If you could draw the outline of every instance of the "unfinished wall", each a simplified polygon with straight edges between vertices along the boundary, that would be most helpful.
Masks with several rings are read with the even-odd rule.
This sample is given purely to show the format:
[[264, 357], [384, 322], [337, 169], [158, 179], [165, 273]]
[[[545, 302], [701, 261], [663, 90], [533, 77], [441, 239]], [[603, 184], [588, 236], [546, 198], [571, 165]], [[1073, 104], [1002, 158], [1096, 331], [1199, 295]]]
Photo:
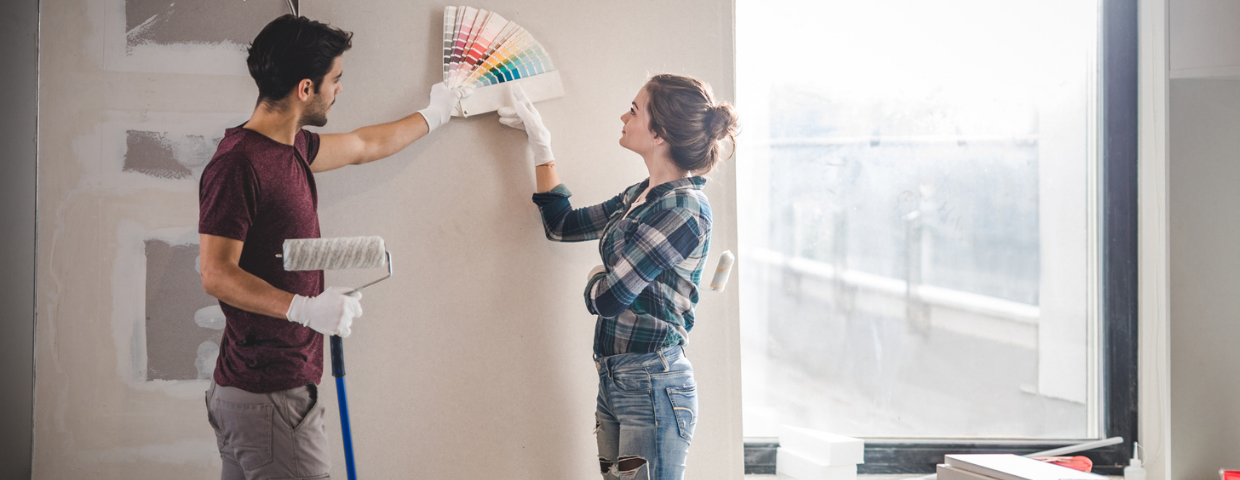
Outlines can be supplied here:
[[3, 307], [4, 334], [0, 336], [0, 378], [4, 378], [4, 387], [0, 389], [0, 479], [25, 479], [31, 476], [32, 393], [34, 384], [33, 341], [35, 313], [33, 279], [35, 272], [35, 194], [36, 159], [38, 0], [11, 0], [0, 4], [0, 58], [4, 59], [7, 86], [3, 90], [4, 115], [0, 116], [0, 166], [0, 266], [0, 303]]
[[[146, 0], [47, 0], [43, 4], [41, 107], [37, 366], [34, 469], [36, 478], [217, 478], [219, 461], [201, 397], [208, 382], [199, 379], [218, 333], [219, 316], [193, 292], [197, 278], [186, 253], [196, 249], [197, 177], [223, 130], [247, 119], [258, 91], [245, 73], [243, 46], [269, 18], [284, 13], [284, 0], [157, 2]], [[370, 477], [579, 479], [597, 476], [593, 415], [597, 378], [590, 360], [593, 320], [580, 303], [585, 273], [598, 262], [595, 243], [557, 244], [545, 241], [531, 195], [534, 181], [523, 133], [501, 127], [491, 115], [454, 121], [392, 159], [318, 176], [323, 235], [382, 235], [394, 256], [395, 277], [366, 291], [365, 313], [346, 342], [350, 404], [359, 474]], [[602, 201], [645, 177], [641, 158], [617, 146], [621, 115], [649, 73], [669, 72], [695, 75], [713, 84], [720, 98], [733, 98], [732, 4], [725, 1], [608, 3], [524, 0], [472, 6], [497, 10], [526, 28], [545, 45], [563, 76], [567, 97], [538, 105], [553, 137], [560, 172], [578, 204]], [[428, 88], [440, 79], [441, 6], [384, 0], [367, 2], [302, 1], [303, 14], [355, 32], [354, 48], [344, 56], [345, 87], [323, 132], [339, 132], [404, 116], [425, 105]], [[688, 462], [690, 479], [738, 478], [742, 472], [736, 291], [704, 292], [688, 353], [698, 370], [701, 418]], [[735, 247], [734, 161], [715, 173], [707, 190], [716, 214], [712, 256]], [[333, 477], [345, 477], [331, 376], [324, 377], [334, 455]], [[331, 272], [328, 284], [359, 284], [380, 272]]]

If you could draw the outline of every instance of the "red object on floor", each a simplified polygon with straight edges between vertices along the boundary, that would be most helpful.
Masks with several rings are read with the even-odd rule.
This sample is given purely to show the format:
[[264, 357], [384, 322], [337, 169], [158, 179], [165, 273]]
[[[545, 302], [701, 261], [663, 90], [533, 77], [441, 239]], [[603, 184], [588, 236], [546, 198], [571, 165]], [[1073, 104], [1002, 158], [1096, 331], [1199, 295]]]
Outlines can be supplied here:
[[1221, 480], [1240, 480], [1240, 470], [1231, 470], [1221, 469], [1220, 474]]
[[[1074, 456], [1070, 457], [1032, 457], [1037, 460], [1084, 472], [1091, 472], [1093, 464], [1089, 458], [1084, 456]], [[1240, 480], [1240, 477], [1236, 478], [1226, 478], [1222, 480]]]

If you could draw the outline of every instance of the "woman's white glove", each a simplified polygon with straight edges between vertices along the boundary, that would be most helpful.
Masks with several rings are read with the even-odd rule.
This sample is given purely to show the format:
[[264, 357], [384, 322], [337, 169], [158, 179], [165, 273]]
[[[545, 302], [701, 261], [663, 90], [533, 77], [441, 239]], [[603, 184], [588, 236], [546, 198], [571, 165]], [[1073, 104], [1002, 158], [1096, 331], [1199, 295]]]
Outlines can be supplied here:
[[443, 82], [433, 85], [430, 94], [429, 106], [418, 111], [423, 117], [429, 128], [428, 132], [449, 121], [454, 110], [460, 99], [467, 97], [472, 93], [472, 88], [462, 87], [450, 90]]
[[554, 161], [554, 157], [550, 146], [551, 136], [549, 131], [543, 124], [540, 114], [519, 85], [513, 85], [510, 90], [510, 100], [513, 105], [499, 108], [497, 112], [500, 116], [499, 123], [512, 128], [525, 130], [533, 153], [535, 165], [542, 165]]
[[589, 272], [587, 276], [587, 283], [593, 279], [597, 275], [602, 273], [606, 273], [607, 271], [604, 265], [598, 265]]
[[337, 335], [341, 337], [348, 337], [351, 333], [351, 325], [354, 319], [361, 316], [363, 312], [360, 303], [362, 296], [361, 292], [348, 293], [354, 289], [343, 287], [329, 287], [320, 295], [313, 297], [307, 297], [300, 295], [295, 295], [286, 314], [287, 319], [327, 335]]

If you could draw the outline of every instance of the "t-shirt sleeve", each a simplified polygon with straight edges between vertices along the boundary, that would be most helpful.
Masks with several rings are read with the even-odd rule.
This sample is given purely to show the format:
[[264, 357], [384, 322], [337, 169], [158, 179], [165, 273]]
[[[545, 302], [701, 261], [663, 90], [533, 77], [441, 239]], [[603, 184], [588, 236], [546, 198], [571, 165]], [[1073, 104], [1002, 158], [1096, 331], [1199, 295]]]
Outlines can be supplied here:
[[311, 132], [303, 129], [299, 133], [304, 136], [306, 140], [306, 156], [305, 156], [307, 164], [313, 164], [319, 151], [320, 145], [320, 137], [318, 133]]
[[200, 210], [199, 233], [245, 241], [249, 229], [257, 215], [257, 210], [260, 187], [256, 174], [251, 164], [243, 157], [232, 155], [217, 157], [204, 169], [200, 184]]

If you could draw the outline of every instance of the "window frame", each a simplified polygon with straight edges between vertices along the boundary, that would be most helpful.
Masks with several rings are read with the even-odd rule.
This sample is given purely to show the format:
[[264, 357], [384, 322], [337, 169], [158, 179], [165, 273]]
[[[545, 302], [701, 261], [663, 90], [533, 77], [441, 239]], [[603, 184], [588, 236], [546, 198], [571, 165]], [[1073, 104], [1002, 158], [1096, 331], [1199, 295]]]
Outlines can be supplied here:
[[[1138, 4], [1131, 0], [1102, 0], [1100, 35], [1100, 148], [1102, 212], [1100, 234], [1105, 244], [1101, 251], [1101, 362], [1102, 438], [1123, 437], [1121, 443], [1078, 453], [1091, 459], [1094, 464], [1093, 472], [1105, 475], [1120, 475], [1130, 456], [1138, 431], [1138, 217], [1137, 176], [1138, 132]], [[864, 462], [858, 466], [858, 474], [910, 474], [933, 473], [946, 453], [1005, 453], [1026, 454], [1080, 443], [1086, 440], [978, 440], [866, 439]], [[745, 474], [775, 474], [778, 442], [770, 439], [746, 439], [744, 447]]]

